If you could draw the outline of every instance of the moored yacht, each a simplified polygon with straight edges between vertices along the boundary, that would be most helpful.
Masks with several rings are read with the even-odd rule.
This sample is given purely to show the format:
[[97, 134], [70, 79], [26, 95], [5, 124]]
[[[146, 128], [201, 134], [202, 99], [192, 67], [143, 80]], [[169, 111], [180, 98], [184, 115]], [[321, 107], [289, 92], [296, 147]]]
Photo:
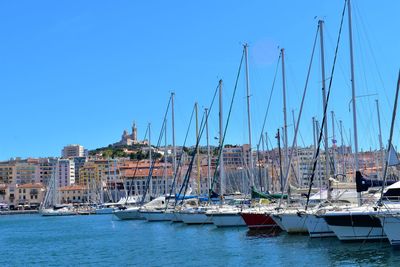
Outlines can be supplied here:
[[140, 212], [145, 219], [150, 222], [163, 221], [171, 221], [173, 218], [173, 214], [170, 210], [166, 209], [163, 207], [159, 208], [150, 209], [140, 210]]
[[[115, 209], [117, 208], [113, 205], [104, 204], [102, 205], [98, 205], [100, 206], [96, 207], [95, 212], [97, 214], [112, 214], [114, 210]], [[113, 202], [112, 204], [114, 204]]]
[[379, 218], [386, 214], [390, 215], [390, 210], [398, 205], [394, 200], [398, 200], [400, 189], [400, 181], [389, 186], [383, 195], [384, 199], [383, 205], [377, 205], [376, 203], [363, 206], [350, 208], [344, 208], [341, 210], [327, 212], [320, 217], [323, 217], [331, 229], [340, 240], [360, 240], [383, 239], [387, 238], [386, 234], [382, 227], [381, 222]]
[[133, 206], [129, 207], [122, 207], [113, 211], [113, 215], [114, 215], [121, 220], [140, 220], [144, 219], [144, 218], [139, 211], [140, 207], [138, 206]]
[[66, 216], [77, 215], [77, 211], [73, 209], [74, 208], [67, 206], [63, 206], [65, 207], [60, 207], [58, 208], [54, 207], [52, 208], [42, 209], [39, 211], [42, 216]]
[[227, 206], [225, 207], [221, 207], [214, 210], [210, 210], [206, 212], [206, 215], [213, 224], [218, 227], [231, 227], [246, 226], [245, 222], [240, 214], [242, 210], [242, 208]]
[[143, 217], [148, 221], [169, 221], [170, 217], [166, 216], [165, 212], [166, 206], [166, 198], [165, 196], [161, 196], [144, 205], [140, 208], [139, 212], [140, 212], [142, 217]]
[[180, 210], [176, 209], [172, 211], [171, 210], [172, 216], [171, 221], [174, 222], [183, 222], [181, 218]]
[[387, 238], [381, 226], [380, 220], [375, 216], [380, 214], [381, 210], [375, 205], [369, 205], [371, 206], [366, 206], [347, 208], [337, 211], [329, 211], [322, 215], [329, 227], [335, 234], [339, 240], [349, 241], [347, 240], [362, 240], [383, 239]]
[[400, 206], [399, 209], [395, 211], [393, 211], [389, 213], [378, 215], [376, 216], [380, 219], [381, 225], [389, 241], [392, 246], [400, 246], [400, 230], [399, 232], [400, 226]]
[[267, 207], [263, 208], [254, 208], [243, 211], [240, 214], [245, 222], [247, 226], [250, 230], [261, 229], [267, 229], [280, 228], [275, 222], [270, 215], [273, 210], [273, 208]]
[[308, 231], [306, 226], [306, 222], [307, 218], [304, 208], [290, 207], [286, 208], [288, 209], [273, 212], [271, 215], [276, 224], [280, 226], [283, 230], [290, 234], [301, 233], [307, 233]]
[[[335, 200], [320, 203], [317, 207], [306, 211], [307, 220], [306, 221], [306, 226], [309, 233], [310, 237], [334, 237], [335, 233], [331, 229], [322, 216], [325, 212], [341, 209], [341, 207], [355, 207], [355, 203], [357, 199], [356, 191], [351, 189], [341, 190], [335, 189], [330, 193]], [[327, 191], [322, 191], [317, 194], [311, 197], [310, 196], [310, 200], [315, 200], [322, 197], [322, 199], [327, 200]]]
[[187, 208], [180, 211], [179, 210], [181, 220], [186, 224], [211, 224], [213, 223], [211, 219], [211, 217], [207, 217], [206, 212], [212, 210], [210, 209], [215, 209], [215, 207], [209, 206], [199, 206], [201, 207], [191, 208]]
[[387, 187], [387, 191], [385, 192], [383, 202], [381, 207], [382, 213], [375, 217], [379, 218], [382, 227], [391, 245], [396, 246], [400, 246], [400, 202], [399, 204], [400, 189], [399, 182]]

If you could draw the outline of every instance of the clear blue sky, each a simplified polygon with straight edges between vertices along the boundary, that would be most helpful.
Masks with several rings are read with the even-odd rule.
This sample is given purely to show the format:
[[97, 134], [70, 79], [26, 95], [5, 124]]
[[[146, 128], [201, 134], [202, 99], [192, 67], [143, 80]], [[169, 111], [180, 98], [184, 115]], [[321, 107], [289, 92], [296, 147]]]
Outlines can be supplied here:
[[[244, 41], [249, 44], [249, 54], [253, 140], [258, 139], [278, 55], [278, 46], [286, 48], [288, 111], [291, 125], [291, 109], [298, 111], [318, 18], [325, 19], [326, 74], [329, 78], [342, 8], [344, 2], [324, 0], [293, 1], [95, 1], [1, 1], [0, 6], [0, 74], [1, 101], [0, 160], [18, 156], [24, 157], [57, 156], [64, 145], [76, 142], [90, 149], [107, 145], [119, 140], [123, 130], [130, 128], [134, 119], [139, 127], [139, 138], [143, 137], [147, 122], [153, 123], [153, 141], [158, 134], [165, 107], [171, 91], [176, 92], [176, 120], [177, 144], [182, 144], [193, 102], [198, 101], [201, 108], [208, 105], [219, 78], [224, 80], [224, 103], [226, 116]], [[400, 2], [395, 0], [382, 3], [370, 0], [353, 0], [354, 38], [357, 95], [378, 94], [358, 99], [359, 143], [364, 149], [378, 146], [375, 98], [380, 100], [384, 141], [388, 138], [392, 105], [400, 58], [400, 38], [398, 34]], [[346, 16], [329, 110], [335, 110], [337, 118], [343, 120], [348, 141], [348, 132], [352, 124], [349, 102], [351, 97], [348, 45], [348, 32]], [[316, 54], [300, 131], [306, 145], [312, 143], [311, 116], [322, 117], [320, 55]], [[241, 75], [226, 143], [247, 143], [247, 137], [244, 75]], [[273, 137], [277, 128], [282, 126], [282, 83], [279, 71], [266, 131]], [[217, 137], [218, 119], [215, 111], [211, 117], [210, 134]], [[395, 133], [395, 145], [399, 140], [399, 134]], [[331, 136], [331, 122], [329, 118], [329, 131]]]

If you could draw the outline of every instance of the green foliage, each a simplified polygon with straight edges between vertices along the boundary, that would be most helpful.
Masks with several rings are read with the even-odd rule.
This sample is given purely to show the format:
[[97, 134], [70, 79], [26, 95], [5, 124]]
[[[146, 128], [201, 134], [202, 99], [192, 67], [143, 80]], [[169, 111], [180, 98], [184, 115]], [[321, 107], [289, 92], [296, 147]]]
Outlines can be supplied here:
[[130, 159], [133, 160], [140, 160], [145, 159], [147, 155], [141, 151], [138, 151], [138, 152], [130, 154]]
[[214, 148], [212, 151], [212, 155], [214, 156], [218, 156], [219, 152], [219, 151], [218, 147]]
[[155, 152], [152, 153], [152, 158], [155, 159], [160, 159], [162, 156], [162, 154]]
[[[114, 146], [110, 144], [106, 147], [103, 147], [99, 148], [89, 151], [89, 155], [93, 156], [97, 154], [101, 154], [104, 158], [114, 158], [125, 157], [129, 157], [132, 159], [136, 159], [140, 160], [146, 158], [146, 156], [142, 151], [141, 153], [141, 148], [146, 146], [147, 145], [139, 144], [134, 144], [130, 146], [126, 145], [116, 146]], [[139, 152], [134, 153], [129, 155], [123, 151], [124, 149], [133, 150], [139, 150]]]

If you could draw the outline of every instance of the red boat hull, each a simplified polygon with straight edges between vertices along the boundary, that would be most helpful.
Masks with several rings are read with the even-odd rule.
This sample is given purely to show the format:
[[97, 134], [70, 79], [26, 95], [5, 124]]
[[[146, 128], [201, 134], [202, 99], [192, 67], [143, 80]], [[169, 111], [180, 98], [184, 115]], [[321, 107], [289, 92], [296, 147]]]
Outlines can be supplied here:
[[279, 228], [279, 227], [269, 215], [270, 214], [262, 213], [241, 213], [242, 217], [249, 229], [264, 229]]

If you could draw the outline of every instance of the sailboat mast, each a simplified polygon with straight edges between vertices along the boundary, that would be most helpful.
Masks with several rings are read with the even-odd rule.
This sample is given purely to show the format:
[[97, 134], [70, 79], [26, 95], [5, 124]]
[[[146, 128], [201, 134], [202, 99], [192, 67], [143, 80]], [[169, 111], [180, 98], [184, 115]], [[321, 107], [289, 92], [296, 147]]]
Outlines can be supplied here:
[[208, 189], [211, 189], [211, 179], [210, 175], [211, 171], [210, 167], [211, 165], [210, 148], [209, 141], [209, 136], [208, 119], [208, 108], [205, 108], [205, 115], [206, 121], [205, 119], [206, 127], [206, 134], [207, 152], [207, 173]]
[[[298, 183], [300, 186], [301, 181], [300, 180], [300, 165], [299, 154], [297, 142], [297, 140], [296, 138], [295, 147], [297, 163], [297, 175]], [[292, 108], [293, 129], [294, 135], [296, 130], [295, 128], [296, 124], [296, 123], [294, 111]]]
[[[266, 167], [265, 165], [266, 173], [266, 188], [267, 192], [269, 192], [271, 187], [270, 184], [272, 181], [270, 181], [269, 176], [269, 153], [268, 138], [268, 134], [269, 133], [265, 132], [265, 136], [266, 152]], [[272, 177], [273, 175], [273, 162], [272, 164]]]
[[164, 194], [167, 194], [168, 190], [168, 184], [167, 167], [167, 132], [167, 119], [166, 118], [164, 124], [165, 122], [164, 140], [164, 172], [163, 170], [164, 176], [163, 174], [164, 182]]
[[[321, 199], [322, 197], [322, 177], [321, 173], [322, 175], [321, 168], [321, 160], [317, 159], [319, 160], [318, 163], [318, 172], [319, 180], [320, 194]], [[319, 121], [317, 120], [315, 121], [316, 125], [315, 127], [316, 129], [316, 135], [318, 136], [320, 132], [320, 130]]]
[[[352, 31], [351, 6], [350, 0], [347, 0], [348, 7], [348, 11], [349, 33], [349, 41], [350, 53], [351, 75], [352, 97], [353, 119], [354, 145], [354, 149], [355, 149], [354, 153], [355, 169], [356, 172], [359, 171], [358, 152], [358, 139], [357, 126], [356, 105], [355, 85], [354, 64], [353, 52]], [[361, 198], [361, 194], [359, 191], [358, 196], [358, 203], [359, 207], [362, 203]]]
[[219, 79], [219, 145], [221, 150], [220, 154], [219, 163], [220, 186], [220, 193], [221, 195], [225, 194], [225, 177], [224, 169], [223, 148], [223, 135], [224, 131], [223, 126], [223, 103], [222, 99], [223, 81]]
[[118, 200], [117, 193], [117, 177], [116, 172], [117, 164], [116, 159], [113, 160], [114, 172], [114, 193], [116, 201], [115, 202], [119, 201]]
[[104, 176], [103, 173], [100, 177], [100, 188], [99, 186], [100, 190], [100, 204], [103, 204], [104, 202], [104, 197], [103, 192], [104, 194], [103, 188]]
[[[327, 104], [326, 94], [325, 75], [325, 64], [324, 49], [324, 45], [323, 30], [324, 22], [323, 20], [319, 20], [320, 36], [320, 40], [321, 62], [322, 90], [323, 110]], [[328, 199], [330, 199], [329, 180], [330, 173], [329, 154], [328, 132], [327, 123], [327, 118], [325, 118], [323, 128], [324, 126], [324, 139], [325, 161], [325, 176], [326, 182], [328, 186]], [[327, 114], [324, 115], [327, 116]]]
[[[197, 145], [196, 157], [197, 169], [197, 191], [199, 195], [200, 193], [200, 159], [199, 150], [199, 146]], [[195, 109], [196, 127], [196, 143], [200, 142], [199, 141], [199, 133], [198, 116], [198, 104], [196, 101], [195, 105]]]
[[284, 159], [284, 168], [289, 168], [289, 166], [286, 166], [288, 161], [288, 155], [287, 126], [287, 118], [286, 99], [286, 88], [285, 69], [285, 57], [284, 48], [281, 49], [282, 63], [282, 79], [283, 99], [283, 103], [284, 123], [283, 131], [284, 143], [284, 154], [285, 152]]
[[[350, 159], [351, 157], [351, 168], [354, 174], [355, 174], [355, 158], [353, 153], [352, 152], [349, 156]], [[349, 128], [349, 147], [353, 147], [352, 137], [351, 128]]]
[[[149, 123], [148, 126], [149, 138], [148, 142], [149, 156], [149, 172], [150, 174], [150, 170], [152, 163], [152, 159], [151, 142], [151, 123]], [[153, 188], [152, 175], [150, 177], [149, 186], [149, 190], [150, 200], [153, 193]]]
[[343, 133], [343, 129], [342, 120], [339, 121], [340, 125], [340, 128], [341, 142], [342, 165], [342, 174], [345, 175], [346, 175], [346, 166], [345, 153], [344, 142]]
[[55, 175], [55, 188], [54, 192], [55, 192], [54, 196], [53, 200], [54, 199], [53, 205], [60, 204], [60, 200], [59, 183], [59, 179], [56, 178], [59, 177], [60, 165], [59, 160], [57, 160], [56, 170]]
[[336, 141], [335, 130], [335, 122], [334, 124], [335, 118], [334, 111], [331, 111], [332, 129], [332, 157], [333, 169], [332, 173], [334, 176], [337, 172], [337, 169], [335, 155], [336, 154], [335, 151], [337, 140]]
[[174, 109], [174, 99], [175, 93], [172, 92], [171, 95], [171, 115], [172, 133], [172, 139], [173, 153], [173, 157], [172, 161], [173, 167], [172, 177], [175, 177], [176, 169], [177, 168], [176, 163], [176, 152], [175, 135], [175, 126]]
[[316, 152], [316, 141], [317, 143], [316, 136], [315, 121], [315, 117], [312, 117], [313, 131], [313, 139], [314, 151], [314, 155]]
[[384, 163], [384, 150], [382, 138], [381, 128], [380, 113], [378, 99], [374, 100], [376, 101], [377, 115], [378, 119], [379, 135], [380, 152], [381, 156], [381, 165], [383, 169]]
[[[260, 185], [261, 190], [264, 191], [267, 183], [267, 164], [265, 160], [266, 158], [265, 143], [264, 139], [264, 135], [265, 134], [261, 133], [262, 151], [262, 158], [261, 162], [263, 163], [262, 166], [262, 174], [259, 175], [263, 177], [262, 181], [263, 181], [262, 185]], [[261, 163], [259, 163], [260, 165], [261, 167]], [[261, 169], [260, 172], [261, 173]]]
[[[109, 189], [108, 186], [109, 185], [108, 182], [109, 180], [110, 182], [111, 175], [111, 166], [109, 158], [107, 159], [108, 169], [108, 179], [106, 181], [106, 188], [108, 196], [110, 196], [111, 197], [111, 201], [115, 203], [116, 201], [115, 202], [113, 197], [112, 197], [112, 193], [110, 193], [108, 189]], [[110, 183], [110, 187], [111, 185], [111, 181]]]
[[244, 43], [245, 59], [246, 73], [246, 77], [247, 105], [248, 126], [248, 130], [249, 150], [249, 162], [250, 184], [253, 188], [254, 184], [254, 168], [252, 150], [251, 128], [251, 123], [250, 102], [250, 95], [249, 76], [248, 55], [248, 45]]
[[[317, 146], [316, 143], [317, 143], [316, 136], [317, 135], [316, 130], [316, 122], [315, 117], [312, 117], [313, 131], [313, 154], [316, 155], [317, 148], [315, 147]], [[319, 169], [318, 171], [318, 176], [319, 174]], [[318, 160], [318, 159], [319, 158], [315, 159]]]
[[280, 131], [278, 127], [277, 134], [276, 138], [277, 136], [278, 148], [279, 161], [280, 173], [280, 187], [282, 194], [284, 190], [283, 174], [282, 165], [281, 145], [280, 144]]

